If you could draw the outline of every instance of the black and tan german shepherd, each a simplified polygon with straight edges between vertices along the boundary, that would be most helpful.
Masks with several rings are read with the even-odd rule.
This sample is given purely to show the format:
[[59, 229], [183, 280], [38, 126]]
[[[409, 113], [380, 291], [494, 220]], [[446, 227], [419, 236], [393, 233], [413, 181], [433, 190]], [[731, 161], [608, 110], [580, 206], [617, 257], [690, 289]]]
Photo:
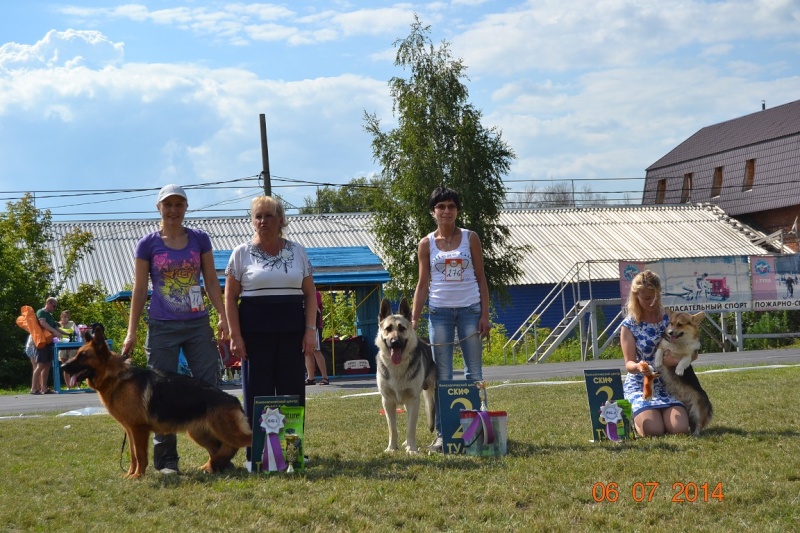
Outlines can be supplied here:
[[405, 446], [407, 453], [416, 453], [418, 449], [416, 441], [416, 429], [420, 406], [420, 394], [424, 394], [429, 431], [434, 431], [434, 398], [436, 382], [436, 370], [434, 365], [430, 346], [420, 341], [411, 325], [411, 312], [407, 299], [403, 298], [400, 305], [398, 314], [393, 314], [388, 300], [384, 299], [380, 307], [378, 332], [375, 341], [379, 351], [376, 357], [377, 367], [377, 385], [382, 398], [382, 402], [389, 431], [389, 444], [386, 451], [391, 452], [398, 450], [398, 435], [396, 409], [398, 405], [404, 405], [408, 414]]
[[240, 448], [251, 445], [252, 433], [240, 403], [236, 397], [198, 379], [178, 374], [131, 366], [109, 349], [102, 326], [97, 326], [93, 334], [86, 332], [85, 342], [74, 357], [61, 366], [71, 377], [72, 385], [87, 378], [91, 387], [97, 391], [107, 410], [125, 429], [131, 448], [131, 461], [126, 477], [139, 478], [144, 475], [148, 462], [148, 449], [151, 432], [163, 434], [185, 432], [197, 443], [208, 451], [209, 459], [200, 469], [209, 473], [223, 470], [231, 466], [231, 460]]

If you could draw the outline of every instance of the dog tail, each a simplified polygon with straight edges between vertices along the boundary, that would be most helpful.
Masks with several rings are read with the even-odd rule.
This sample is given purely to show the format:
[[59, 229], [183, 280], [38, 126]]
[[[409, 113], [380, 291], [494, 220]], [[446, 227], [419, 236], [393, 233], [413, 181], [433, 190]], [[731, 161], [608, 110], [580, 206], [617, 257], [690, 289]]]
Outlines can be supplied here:
[[428, 428], [431, 433], [435, 428], [435, 410], [436, 378], [436, 368], [433, 360], [431, 347], [426, 338], [418, 344], [421, 350], [424, 376], [423, 387], [423, 395], [425, 400], [426, 414], [428, 421]]

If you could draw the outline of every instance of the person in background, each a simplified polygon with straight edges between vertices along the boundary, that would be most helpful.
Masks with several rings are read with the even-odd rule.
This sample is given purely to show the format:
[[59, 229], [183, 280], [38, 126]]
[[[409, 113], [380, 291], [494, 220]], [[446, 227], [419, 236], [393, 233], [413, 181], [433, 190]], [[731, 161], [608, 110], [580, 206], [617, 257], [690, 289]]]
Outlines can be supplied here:
[[785, 278], [785, 282], [787, 290], [787, 294], [785, 298], [793, 298], [793, 285], [794, 287], [795, 280], [792, 276], [788, 276]]
[[[659, 377], [654, 380], [651, 400], [643, 400], [644, 377], [638, 363], [645, 361], [649, 366], [648, 375], [652, 374], [655, 360], [655, 351], [670, 321], [661, 301], [662, 287], [659, 276], [652, 271], [646, 270], [637, 274], [632, 281], [627, 303], [627, 315], [623, 321], [620, 331], [620, 339], [627, 375], [623, 384], [623, 391], [625, 399], [631, 402], [635, 429], [640, 436], [659, 436], [664, 434], [689, 433], [689, 420], [687, 412], [682, 403], [667, 392], [663, 380]], [[664, 365], [674, 367], [679, 362], [667, 351], [664, 355]]]
[[[35, 370], [36, 368], [35, 356], [36, 354], [36, 347], [32, 335], [29, 334], [26, 341], [25, 350], [26, 355], [29, 359], [32, 365], [32, 369]], [[31, 392], [32, 394], [34, 390], [32, 386]]]
[[58, 306], [57, 298], [52, 297], [47, 298], [45, 306], [36, 312], [37, 318], [42, 329], [53, 334], [53, 340], [42, 348], [37, 348], [33, 360], [35, 364], [32, 379], [32, 385], [30, 393], [35, 395], [46, 394], [53, 394], [55, 391], [47, 387], [50, 369], [52, 364], [54, 355], [54, 343], [64, 335], [57, 327], [57, 323], [53, 315]]
[[[251, 201], [251, 221], [254, 231], [252, 240], [239, 245], [232, 252], [226, 270], [225, 306], [229, 322], [232, 354], [242, 360], [242, 386], [245, 412], [251, 425], [253, 421], [253, 401], [256, 396], [297, 395], [300, 405], [305, 406], [305, 357], [311, 357], [317, 344], [317, 329], [316, 321], [317, 305], [312, 266], [303, 246], [284, 237], [283, 230], [287, 225], [283, 205], [272, 197], [260, 195]], [[251, 448], [247, 447], [247, 460], [251, 461]]]
[[[71, 319], [71, 314], [69, 310], [62, 310], [58, 327], [63, 333], [63, 341], [74, 341], [76, 338], [77, 329], [75, 323]], [[58, 351], [58, 355], [60, 363], [63, 364], [77, 353], [77, 349], [60, 349]], [[70, 376], [65, 371], [63, 374], [65, 387], [69, 390]]]
[[[220, 317], [217, 326], [220, 339], [227, 336], [227, 323], [221, 288], [214, 264], [212, 245], [209, 237], [205, 232], [185, 227], [183, 223], [188, 206], [187, 195], [181, 186], [170, 184], [160, 189], [156, 205], [161, 217], [160, 229], [143, 237], [138, 241], [135, 252], [135, 275], [127, 334], [121, 350], [123, 357], [130, 353], [136, 344], [138, 324], [147, 300], [149, 279], [152, 283], [152, 294], [148, 311], [148, 328], [145, 346], [148, 364], [152, 368], [172, 372], [178, 372], [179, 355], [182, 350], [193, 376], [216, 386], [218, 382], [219, 356], [204, 301], [200, 278], [202, 274], [206, 294]], [[164, 474], [179, 474], [177, 440], [175, 434], [154, 434], [154, 467]]]
[[[457, 227], [456, 223], [461, 206], [458, 192], [442, 187], [434, 190], [429, 198], [429, 209], [436, 223], [436, 230], [423, 238], [418, 245], [418, 258], [419, 276], [414, 296], [412, 314], [412, 327], [416, 330], [425, 302], [429, 297], [429, 331], [438, 380], [453, 380], [453, 346], [457, 332], [464, 360], [465, 380], [482, 381], [482, 337], [488, 336], [490, 331], [488, 286], [484, 271], [483, 251], [479, 237], [475, 232]], [[436, 395], [436, 412], [435, 421], [437, 436], [430, 448], [431, 452], [442, 452], [442, 431], [438, 395]]]
[[316, 348], [312, 356], [306, 356], [305, 360], [306, 366], [306, 385], [313, 385], [316, 383], [315, 376], [315, 362], [320, 371], [322, 378], [319, 385], [329, 385], [329, 381], [325, 359], [321, 351], [322, 330], [324, 325], [323, 320], [323, 306], [321, 293], [316, 290], [317, 310], [317, 318], [316, 322], [317, 330], [317, 341]]

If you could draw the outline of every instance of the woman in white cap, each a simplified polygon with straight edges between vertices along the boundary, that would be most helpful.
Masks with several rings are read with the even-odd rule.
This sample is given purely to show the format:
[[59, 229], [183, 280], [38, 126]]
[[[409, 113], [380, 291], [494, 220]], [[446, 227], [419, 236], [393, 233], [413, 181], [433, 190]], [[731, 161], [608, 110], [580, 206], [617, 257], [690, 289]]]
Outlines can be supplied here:
[[[156, 205], [161, 215], [161, 226], [159, 230], [143, 237], [137, 244], [135, 252], [135, 275], [127, 335], [122, 348], [122, 355], [129, 354], [136, 344], [138, 324], [147, 299], [148, 279], [152, 281], [152, 294], [148, 311], [148, 330], [145, 346], [149, 367], [176, 373], [181, 349], [193, 376], [216, 386], [219, 370], [217, 346], [204, 303], [200, 280], [202, 274], [206, 294], [219, 315], [218, 332], [222, 340], [227, 334], [227, 323], [221, 289], [214, 265], [213, 252], [209, 236], [203, 231], [185, 227], [183, 223], [188, 206], [188, 199], [182, 187], [171, 183], [160, 190]], [[176, 435], [155, 434], [154, 439], [154, 467], [165, 474], [179, 473]]]

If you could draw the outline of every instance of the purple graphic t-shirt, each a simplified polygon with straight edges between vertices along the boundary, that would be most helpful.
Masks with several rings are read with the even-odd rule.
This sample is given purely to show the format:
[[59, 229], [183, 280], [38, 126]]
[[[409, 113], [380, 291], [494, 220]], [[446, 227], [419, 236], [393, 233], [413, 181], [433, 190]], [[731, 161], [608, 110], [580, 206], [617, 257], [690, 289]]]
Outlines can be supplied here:
[[150, 277], [152, 281], [152, 294], [149, 307], [149, 317], [160, 320], [190, 320], [207, 316], [200, 287], [201, 263], [201, 256], [212, 249], [210, 239], [205, 232], [185, 227], [188, 235], [188, 243], [185, 248], [178, 250], [166, 247], [158, 231], [148, 234], [136, 244], [135, 258], [150, 262]]

